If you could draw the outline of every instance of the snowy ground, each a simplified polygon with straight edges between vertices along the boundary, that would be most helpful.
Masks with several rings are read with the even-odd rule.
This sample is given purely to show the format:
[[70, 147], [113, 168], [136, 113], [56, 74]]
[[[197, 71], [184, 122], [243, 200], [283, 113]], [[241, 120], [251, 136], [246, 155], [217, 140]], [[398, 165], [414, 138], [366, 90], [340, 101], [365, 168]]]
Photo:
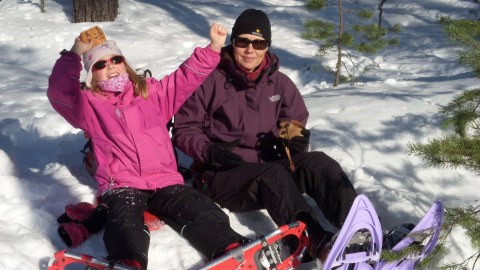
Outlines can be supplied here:
[[[0, 0], [0, 252], [0, 270], [46, 269], [49, 258], [55, 251], [66, 248], [57, 233], [56, 219], [67, 204], [94, 200], [95, 183], [83, 169], [80, 150], [85, 142], [82, 133], [74, 129], [52, 109], [46, 97], [48, 77], [59, 52], [72, 46], [74, 38], [82, 31], [96, 25], [101, 26], [109, 39], [115, 39], [131, 64], [140, 69], [149, 68], [157, 78], [170, 73], [190, 54], [195, 46], [205, 46], [208, 42], [208, 25], [215, 20], [230, 29], [235, 19], [244, 9], [252, 7], [264, 10], [271, 17], [273, 37], [273, 51], [280, 56], [283, 71], [291, 77], [303, 94], [310, 111], [311, 149], [324, 151], [339, 161], [360, 193], [366, 194], [374, 204], [386, 228], [408, 221], [416, 222], [437, 197], [450, 207], [478, 202], [479, 178], [464, 170], [440, 170], [428, 167], [420, 159], [405, 155], [407, 142], [423, 142], [442, 133], [438, 109], [464, 90], [476, 87], [478, 81], [467, 68], [458, 64], [454, 46], [444, 37], [441, 27], [435, 22], [438, 15], [446, 15], [456, 18], [471, 18], [478, 10], [478, 4], [468, 0], [387, 1], [384, 7], [384, 24], [401, 24], [400, 45], [380, 52], [374, 56], [358, 58], [366, 65], [373, 65], [377, 67], [359, 76], [358, 84], [332, 87], [332, 76], [321, 69], [322, 65], [333, 65], [333, 57], [315, 59], [316, 45], [299, 37], [304, 19], [319, 16], [335, 20], [335, 7], [329, 12], [309, 13], [302, 7], [304, 0], [278, 0], [216, 1], [210, 0], [142, 1], [120, 0], [119, 14], [115, 22], [73, 24], [72, 0], [45, 1], [46, 13], [40, 13], [39, 0]], [[171, 229], [167, 226], [152, 233], [149, 269], [190, 269], [204, 263], [205, 259]], [[264, 211], [239, 214], [226, 211], [231, 218], [231, 224], [239, 232], [247, 236], [264, 234], [276, 227]], [[456, 262], [472, 253], [469, 243], [456, 232], [447, 261]], [[74, 251], [105, 256], [101, 233], [92, 237]], [[355, 1], [374, 10], [378, 0]], [[308, 264], [301, 269], [315, 269], [315, 264]]]

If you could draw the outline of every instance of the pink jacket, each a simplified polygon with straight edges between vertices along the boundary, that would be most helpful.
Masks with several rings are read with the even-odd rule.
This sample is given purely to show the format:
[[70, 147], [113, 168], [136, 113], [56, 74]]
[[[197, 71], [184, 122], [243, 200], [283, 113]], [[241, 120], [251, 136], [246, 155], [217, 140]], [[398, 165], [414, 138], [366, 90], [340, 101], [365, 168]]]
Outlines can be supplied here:
[[218, 64], [220, 58], [219, 54], [208, 47], [196, 48], [193, 53], [176, 71], [159, 81], [153, 78], [147, 79], [149, 96], [146, 101], [142, 96], [133, 96], [133, 85], [129, 83], [121, 94], [117, 96], [110, 94], [105, 97], [94, 94], [90, 91], [80, 89], [80, 74], [82, 69], [81, 58], [74, 53], [67, 52], [58, 59], [49, 78], [49, 86], [47, 95], [54, 109], [76, 128], [80, 128], [92, 139], [94, 151], [98, 166], [95, 177], [99, 186], [99, 195], [113, 188], [128, 187], [146, 190], [152, 190], [175, 184], [183, 184], [183, 178], [177, 171], [177, 166], [171, 141], [166, 125], [185, 101], [202, 83]]

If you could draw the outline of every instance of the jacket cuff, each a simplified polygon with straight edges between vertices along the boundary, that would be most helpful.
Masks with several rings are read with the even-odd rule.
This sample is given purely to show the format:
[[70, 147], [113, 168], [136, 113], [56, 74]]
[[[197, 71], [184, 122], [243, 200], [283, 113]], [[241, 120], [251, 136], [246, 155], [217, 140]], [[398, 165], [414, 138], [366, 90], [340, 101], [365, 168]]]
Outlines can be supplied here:
[[209, 44], [205, 47], [204, 47], [208, 53], [212, 55], [217, 55], [217, 56], [221, 53], [219, 52], [218, 52], [212, 49], [210, 44]]
[[82, 61], [82, 58], [77, 54], [71, 51], [63, 50], [64, 51], [60, 52], [61, 58], [73, 58], [80, 62]]

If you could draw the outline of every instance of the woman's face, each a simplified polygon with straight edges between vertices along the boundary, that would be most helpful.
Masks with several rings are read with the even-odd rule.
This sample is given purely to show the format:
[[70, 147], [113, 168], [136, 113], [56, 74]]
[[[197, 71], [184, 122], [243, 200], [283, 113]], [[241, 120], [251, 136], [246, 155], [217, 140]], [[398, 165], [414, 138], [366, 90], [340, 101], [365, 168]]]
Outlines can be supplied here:
[[[265, 55], [268, 50], [268, 45], [263, 49], [254, 49], [253, 46], [255, 44], [244, 42], [246, 38], [251, 41], [259, 40], [257, 42], [263, 43], [266, 42], [263, 38], [250, 34], [242, 34], [233, 40], [234, 56], [237, 63], [243, 68], [249, 71], [252, 71], [260, 65], [265, 57]], [[261, 43], [256, 47], [263, 47]], [[241, 42], [237, 42], [237, 38], [239, 40], [244, 40]], [[245, 48], [245, 43], [247, 45]], [[238, 46], [241, 45], [242, 47]]]
[[127, 72], [126, 69], [123, 56], [119, 56], [114, 54], [112, 54], [101, 57], [92, 67], [94, 81], [104, 81], [117, 76], [125, 74]]

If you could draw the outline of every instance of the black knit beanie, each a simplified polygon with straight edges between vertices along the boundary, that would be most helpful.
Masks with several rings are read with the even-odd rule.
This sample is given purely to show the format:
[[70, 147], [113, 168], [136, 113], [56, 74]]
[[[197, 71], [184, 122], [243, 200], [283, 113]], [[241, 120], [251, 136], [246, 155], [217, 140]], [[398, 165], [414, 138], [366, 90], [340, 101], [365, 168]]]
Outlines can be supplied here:
[[269, 46], [271, 46], [271, 27], [270, 22], [267, 16], [263, 11], [254, 9], [248, 9], [243, 11], [240, 15], [236, 20], [234, 25], [232, 29], [231, 41], [238, 36], [242, 34], [250, 34], [258, 36], [263, 38], [267, 41]]

